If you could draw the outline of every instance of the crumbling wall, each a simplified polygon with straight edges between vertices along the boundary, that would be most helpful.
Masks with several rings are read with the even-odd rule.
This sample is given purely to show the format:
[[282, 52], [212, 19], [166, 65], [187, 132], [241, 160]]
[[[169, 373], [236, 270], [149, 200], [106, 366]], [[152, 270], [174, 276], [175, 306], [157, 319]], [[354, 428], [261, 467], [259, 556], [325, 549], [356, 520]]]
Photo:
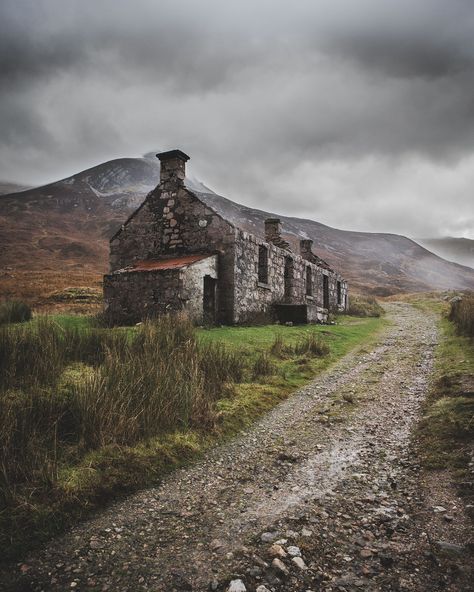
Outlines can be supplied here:
[[152, 318], [162, 314], [177, 312], [183, 309], [185, 302], [181, 297], [181, 283], [179, 270], [160, 270], [158, 271], [128, 271], [111, 274], [104, 276], [104, 311], [108, 319], [117, 324], [133, 324], [147, 318]]
[[[308, 308], [308, 321], [313, 322], [321, 322], [327, 319], [328, 310], [323, 308], [323, 275], [328, 276], [329, 298], [329, 311], [342, 310], [347, 285], [335, 272], [321, 267], [286, 249], [281, 248], [270, 242], [266, 242], [248, 233], [239, 230], [236, 235], [235, 250], [235, 293], [234, 322], [244, 322], [252, 319], [253, 314], [270, 313], [273, 303], [305, 304]], [[267, 250], [267, 283], [259, 282], [259, 248], [262, 244]], [[311, 268], [312, 286], [311, 294], [306, 294], [307, 267]], [[291, 277], [287, 279], [287, 289], [285, 289], [285, 262], [291, 258]], [[337, 303], [337, 281], [341, 281], [341, 307]]]
[[112, 271], [125, 268], [143, 259], [159, 259], [197, 253], [218, 253], [219, 303], [218, 317], [221, 323], [232, 323], [233, 319], [234, 252], [235, 228], [210, 209], [183, 185], [167, 188], [166, 183], [160, 185], [146, 197], [146, 201], [114, 237], [111, 242], [111, 255], [110, 259]]

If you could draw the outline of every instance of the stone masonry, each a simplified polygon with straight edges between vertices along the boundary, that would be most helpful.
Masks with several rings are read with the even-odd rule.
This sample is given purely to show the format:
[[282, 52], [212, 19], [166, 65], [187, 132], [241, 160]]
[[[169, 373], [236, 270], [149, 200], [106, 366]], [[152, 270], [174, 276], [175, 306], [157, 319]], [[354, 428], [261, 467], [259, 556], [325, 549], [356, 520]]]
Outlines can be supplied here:
[[111, 239], [110, 262], [111, 272], [104, 277], [105, 314], [115, 323], [136, 322], [141, 319], [172, 311], [185, 310], [197, 322], [232, 324], [252, 321], [255, 315], [270, 314], [276, 310], [274, 304], [284, 308], [291, 317], [291, 306], [303, 307], [308, 322], [326, 321], [329, 311], [344, 310], [348, 304], [347, 283], [311, 250], [311, 240], [300, 241], [300, 254], [291, 252], [289, 244], [281, 235], [280, 219], [268, 219], [265, 224], [265, 241], [237, 228], [200, 200], [185, 184], [185, 165], [189, 157], [178, 149], [157, 155], [161, 164], [160, 183]]

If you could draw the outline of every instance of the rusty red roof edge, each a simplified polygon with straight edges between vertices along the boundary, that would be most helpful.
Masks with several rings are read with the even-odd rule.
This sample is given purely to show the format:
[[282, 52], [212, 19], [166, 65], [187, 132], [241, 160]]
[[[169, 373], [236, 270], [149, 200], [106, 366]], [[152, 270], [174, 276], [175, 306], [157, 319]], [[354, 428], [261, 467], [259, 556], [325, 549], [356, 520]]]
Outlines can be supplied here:
[[190, 255], [166, 259], [152, 260], [154, 259], [146, 260], [142, 260], [135, 263], [131, 266], [119, 271], [138, 272], [166, 270], [179, 269], [212, 256], [211, 254], [196, 254], [194, 255]]

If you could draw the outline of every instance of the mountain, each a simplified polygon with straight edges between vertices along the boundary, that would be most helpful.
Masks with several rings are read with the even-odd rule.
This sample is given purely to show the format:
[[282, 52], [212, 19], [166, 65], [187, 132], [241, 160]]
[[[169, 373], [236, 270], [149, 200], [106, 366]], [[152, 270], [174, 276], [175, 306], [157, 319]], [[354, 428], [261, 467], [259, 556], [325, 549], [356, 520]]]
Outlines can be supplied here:
[[[339, 230], [311, 220], [292, 217], [278, 216], [281, 220], [285, 237], [296, 251], [300, 238], [311, 238], [314, 242], [314, 251], [343, 274], [353, 288], [381, 296], [405, 292], [455, 289], [474, 289], [474, 270], [464, 266], [449, 262], [434, 254], [411, 239], [400, 235], [384, 233], [371, 233]], [[237, 226], [263, 238], [265, 218], [275, 217], [275, 214], [240, 205], [216, 194], [199, 193], [200, 198]]]
[[[142, 158], [123, 158], [109, 161], [57, 182], [36, 188], [0, 196], [0, 290], [4, 296], [23, 296], [34, 300], [34, 292], [41, 289], [45, 295], [57, 287], [87, 285], [92, 281], [99, 287], [100, 277], [108, 268], [108, 239], [159, 181], [159, 163], [153, 152]], [[474, 270], [448, 262], [406, 237], [390, 234], [342, 231], [311, 220], [280, 216], [287, 239], [297, 248], [298, 238], [313, 238], [315, 252], [344, 274], [353, 288], [380, 295], [438, 289], [474, 289]], [[214, 193], [196, 179], [186, 179], [187, 185], [212, 207], [228, 219], [249, 232], [262, 236], [264, 219], [275, 214], [240, 205]]]
[[[54, 183], [20, 192], [0, 196], [0, 267], [13, 267], [17, 269], [46, 269], [58, 266], [62, 269], [84, 267], [102, 272], [107, 269], [108, 249], [108, 239], [145, 197], [159, 182], [160, 171], [159, 162], [154, 153], [141, 158], [122, 158], [106, 162]], [[187, 181], [191, 188], [201, 191], [212, 192], [205, 185], [192, 178]]]
[[0, 195], [2, 195], [20, 192], [30, 188], [29, 186], [21, 185], [16, 183], [5, 181], [1, 181], [0, 179]]
[[450, 261], [452, 261], [468, 267], [474, 268], [474, 240], [465, 238], [447, 237], [441, 238], [429, 238], [417, 239], [417, 242], [438, 255]]

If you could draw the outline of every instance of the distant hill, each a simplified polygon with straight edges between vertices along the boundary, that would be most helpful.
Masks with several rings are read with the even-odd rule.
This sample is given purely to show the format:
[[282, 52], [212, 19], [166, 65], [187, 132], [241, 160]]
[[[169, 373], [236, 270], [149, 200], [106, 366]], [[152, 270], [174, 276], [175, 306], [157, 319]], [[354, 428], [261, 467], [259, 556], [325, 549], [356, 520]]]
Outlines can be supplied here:
[[5, 181], [1, 181], [0, 179], [0, 195], [9, 194], [18, 192], [23, 191], [27, 189], [30, 189], [30, 186], [21, 185], [16, 183]]
[[445, 237], [443, 238], [429, 238], [417, 239], [418, 242], [425, 247], [438, 255], [446, 259], [469, 267], [474, 268], [474, 240], [465, 238]]
[[[76, 285], [87, 272], [98, 277], [108, 269], [108, 239], [159, 181], [159, 163], [153, 153], [142, 158], [123, 158], [103, 163], [65, 179], [45, 186], [0, 196], [0, 275], [6, 268], [11, 278], [9, 290], [14, 289], [14, 274], [23, 273], [27, 282], [28, 274], [34, 272], [44, 279], [48, 274], [63, 273], [63, 283], [76, 274]], [[437, 289], [464, 288], [474, 289], [474, 270], [446, 261], [408, 238], [391, 234], [342, 231], [311, 220], [280, 216], [287, 239], [296, 246], [299, 238], [313, 238], [316, 252], [344, 275], [354, 288], [380, 295]], [[276, 214], [240, 205], [214, 193], [196, 179], [186, 179], [187, 185], [212, 207], [240, 227], [261, 236], [265, 218]]]

